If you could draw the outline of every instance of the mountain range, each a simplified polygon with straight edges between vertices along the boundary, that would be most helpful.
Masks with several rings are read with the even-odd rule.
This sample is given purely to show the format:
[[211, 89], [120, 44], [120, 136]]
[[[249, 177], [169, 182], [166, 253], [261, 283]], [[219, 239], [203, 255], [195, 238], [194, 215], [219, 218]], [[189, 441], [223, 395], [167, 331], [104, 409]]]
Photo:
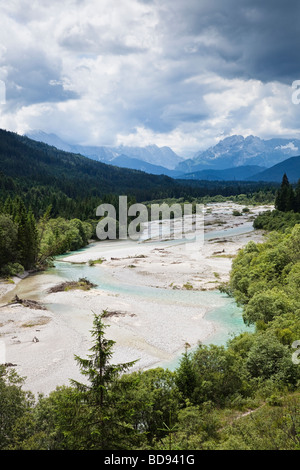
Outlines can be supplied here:
[[165, 174], [163, 175], [169, 176], [173, 178], [177, 178], [183, 176], [184, 174], [178, 171], [170, 169], [164, 167], [159, 165], [155, 165], [139, 159], [130, 157], [122, 154], [114, 158], [110, 163], [121, 168], [126, 168], [139, 170], [147, 173], [156, 175], [160, 175]]
[[191, 159], [187, 159], [177, 165], [176, 170], [186, 173], [208, 169], [224, 170], [229, 168], [252, 165], [256, 165], [268, 168], [290, 157], [300, 155], [300, 140], [294, 139], [285, 139], [277, 138], [268, 140], [264, 140], [254, 136], [249, 136], [245, 138], [239, 135], [233, 135], [220, 141], [215, 145], [204, 151], [197, 152]]
[[265, 182], [281, 182], [283, 177], [284, 173], [286, 174], [290, 183], [297, 183], [300, 178], [300, 156], [295, 156], [297, 157], [292, 157], [285, 160], [263, 171], [249, 177], [244, 180], [256, 182], [262, 181]]
[[[120, 146], [116, 147], [102, 146], [90, 146], [69, 144], [56, 135], [38, 131], [33, 131], [26, 134], [30, 139], [50, 145], [64, 151], [82, 155], [94, 160], [111, 164], [118, 167], [138, 170], [155, 175], [166, 175], [170, 177], [179, 179], [219, 181], [232, 181], [236, 180], [243, 181], [249, 180], [258, 181], [271, 181], [274, 177], [278, 182], [282, 167], [269, 173], [269, 169], [292, 157], [300, 155], [300, 140], [276, 138], [265, 140], [255, 136], [244, 137], [239, 135], [235, 135], [225, 138], [206, 150], [197, 152], [190, 158], [184, 158], [178, 155], [170, 147], [159, 147], [155, 145], [150, 145], [143, 147]], [[288, 170], [292, 181], [300, 177], [300, 172], [292, 173], [289, 166]]]
[[[85, 145], [69, 144], [53, 133], [49, 134], [42, 131], [32, 131], [25, 134], [31, 139], [48, 144], [62, 150], [72, 153], [77, 153], [92, 159], [106, 163], [112, 163], [117, 157], [127, 155], [125, 156], [141, 161], [135, 163], [139, 166], [143, 162], [149, 163], [150, 165], [161, 166], [164, 170], [166, 169], [173, 170], [179, 163], [183, 161], [183, 158], [179, 156], [168, 147], [159, 147], [155, 145], [150, 145], [143, 147], [136, 147], [120, 146], [116, 147], [102, 146], [89, 146]], [[136, 167], [133, 169], [142, 169]]]
[[187, 173], [180, 177], [183, 179], [194, 180], [194, 179], [198, 180], [221, 181], [242, 181], [250, 178], [254, 175], [257, 175], [267, 169], [257, 165], [247, 165], [225, 169], [223, 170], [209, 169]]

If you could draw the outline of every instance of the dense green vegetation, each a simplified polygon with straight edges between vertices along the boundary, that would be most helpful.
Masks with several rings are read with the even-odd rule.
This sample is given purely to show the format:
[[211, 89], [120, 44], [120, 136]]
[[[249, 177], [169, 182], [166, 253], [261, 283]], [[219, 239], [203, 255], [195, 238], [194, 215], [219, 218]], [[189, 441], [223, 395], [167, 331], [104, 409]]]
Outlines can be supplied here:
[[92, 224], [78, 219], [65, 220], [61, 216], [54, 219], [50, 218], [51, 206], [37, 223], [31, 209], [26, 210], [25, 204], [21, 198], [17, 196], [12, 200], [9, 196], [3, 205], [0, 204], [0, 275], [5, 276], [17, 275], [25, 271], [23, 270], [32, 271], [38, 269], [44, 269], [51, 261], [53, 256], [64, 253], [71, 250], [77, 250], [87, 245], [88, 241], [92, 235], [94, 229]]
[[265, 204], [274, 204], [275, 197], [276, 193], [276, 187], [271, 190], [266, 188], [265, 190], [260, 190], [252, 192], [246, 193], [237, 194], [233, 194], [229, 196], [225, 196], [221, 194], [211, 195], [207, 195], [200, 197], [193, 197], [169, 198], [159, 199], [143, 202], [148, 205], [155, 203], [160, 204], [165, 203], [171, 206], [173, 204], [178, 203], [182, 204], [186, 203], [199, 204], [220, 203], [225, 202], [231, 202], [242, 205], [253, 205], [253, 206]]
[[5, 203], [0, 209], [0, 273], [15, 274], [25, 269], [30, 269], [35, 266], [38, 254], [38, 235], [36, 223], [32, 211], [27, 211], [22, 200], [18, 197], [13, 201], [8, 198]]
[[253, 223], [254, 228], [259, 229], [270, 231], [285, 231], [288, 227], [292, 227], [296, 224], [300, 223], [300, 214], [293, 211], [286, 212], [282, 212], [277, 210], [271, 211], [266, 211], [258, 215], [255, 219]]
[[276, 194], [275, 203], [275, 208], [282, 212], [286, 212], [293, 211], [299, 214], [300, 210], [300, 179], [294, 189], [290, 183], [285, 173], [283, 176], [281, 185]]
[[300, 223], [300, 180], [294, 188], [289, 182], [285, 173], [282, 179], [282, 183], [276, 192], [275, 201], [275, 210], [262, 213], [254, 220], [254, 228], [270, 231], [284, 231], [288, 228], [293, 227], [295, 224]]
[[233, 261], [230, 286], [231, 293], [244, 307], [244, 318], [247, 324], [256, 324], [258, 330], [261, 335], [272, 333], [273, 336], [286, 345], [291, 345], [293, 341], [300, 338], [300, 300], [298, 286], [299, 282], [300, 252], [299, 248], [300, 238], [300, 225], [298, 224], [282, 233], [278, 232], [271, 232], [265, 243], [259, 244], [249, 243], [238, 255]]

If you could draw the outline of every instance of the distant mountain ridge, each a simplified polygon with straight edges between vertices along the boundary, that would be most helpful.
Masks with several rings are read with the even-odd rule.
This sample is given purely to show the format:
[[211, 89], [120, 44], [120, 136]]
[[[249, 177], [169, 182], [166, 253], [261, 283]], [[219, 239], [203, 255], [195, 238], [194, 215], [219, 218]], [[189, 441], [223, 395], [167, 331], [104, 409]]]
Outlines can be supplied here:
[[115, 165], [121, 168], [126, 168], [139, 170], [148, 173], [156, 175], [160, 175], [164, 174], [173, 178], [176, 178], [184, 176], [184, 174], [175, 170], [171, 170], [161, 166], [152, 164], [138, 159], [129, 157], [126, 155], [120, 155], [113, 159], [111, 162], [112, 165]]
[[256, 175], [261, 172], [266, 168], [255, 165], [249, 165], [247, 166], [243, 166], [221, 170], [208, 169], [185, 174], [180, 178], [189, 179], [205, 180], [216, 181], [235, 181], [233, 180], [242, 181], [248, 179], [253, 175]]
[[114, 164], [113, 160], [118, 157], [125, 155], [130, 158], [134, 158], [147, 163], [160, 166], [169, 170], [173, 170], [184, 159], [179, 156], [168, 147], [159, 147], [155, 145], [150, 145], [143, 147], [137, 147], [121, 146], [117, 147], [101, 146], [90, 146], [71, 144], [67, 143], [55, 134], [48, 134], [42, 131], [31, 131], [26, 134], [27, 137], [36, 141], [42, 142], [68, 152], [77, 153], [92, 159], [106, 163]]
[[[154, 145], [140, 147], [118, 146], [120, 147], [74, 145], [65, 142], [56, 135], [38, 131], [28, 133], [28, 137], [36, 141], [45, 143], [65, 151], [82, 155], [91, 159], [119, 167], [133, 169], [156, 175], [165, 175], [173, 178], [191, 180], [224, 181], [273, 181], [277, 182], [282, 179], [284, 165], [269, 171], [275, 166], [291, 158], [300, 155], [300, 140], [277, 138], [266, 140], [253, 136], [244, 137], [239, 135], [234, 135], [221, 140], [215, 145], [204, 151], [196, 152], [193, 158], [185, 159], [179, 156], [169, 147], [158, 147]], [[289, 169], [291, 181], [296, 180], [300, 177], [297, 164], [294, 169], [294, 175]]]
[[291, 184], [292, 183], [296, 183], [300, 178], [300, 156], [296, 156], [287, 159], [255, 175], [253, 175], [247, 178], [247, 181], [253, 181], [257, 182], [261, 181], [266, 182], [281, 182], [285, 172]]
[[176, 170], [186, 173], [208, 169], [222, 170], [235, 167], [251, 165], [256, 165], [268, 168], [290, 157], [295, 156], [300, 154], [300, 140], [296, 139], [286, 139], [276, 138], [268, 140], [264, 140], [254, 136], [249, 136], [245, 138], [239, 135], [235, 135], [223, 139], [214, 146], [206, 150], [196, 153], [193, 158], [184, 160], [177, 165]]

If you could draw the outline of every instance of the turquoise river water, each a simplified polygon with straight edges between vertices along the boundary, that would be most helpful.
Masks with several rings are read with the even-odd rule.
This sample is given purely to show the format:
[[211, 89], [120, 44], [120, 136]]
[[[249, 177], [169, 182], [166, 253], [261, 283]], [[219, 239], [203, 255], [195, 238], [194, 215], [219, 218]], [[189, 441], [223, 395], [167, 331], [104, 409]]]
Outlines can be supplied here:
[[[242, 316], [242, 310], [236, 304], [234, 300], [216, 290], [214, 291], [198, 291], [176, 290], [144, 286], [136, 286], [129, 281], [128, 283], [117, 281], [99, 264], [96, 269], [87, 264], [71, 263], [62, 260], [62, 258], [66, 259], [68, 255], [62, 255], [55, 258], [55, 267], [48, 269], [47, 273], [60, 277], [64, 280], [75, 280], [84, 277], [96, 284], [96, 288], [109, 292], [128, 295], [143, 299], [153, 299], [157, 302], [167, 304], [193, 306], [215, 304], [214, 300], [218, 300], [218, 307], [208, 312], [204, 318], [218, 326], [215, 331], [203, 344], [226, 345], [228, 339], [244, 331], [253, 331], [244, 324]], [[228, 237], [239, 234], [250, 232], [253, 230], [251, 224], [245, 224], [240, 227], [236, 227], [223, 231], [215, 231], [205, 236], [206, 239], [211, 238]], [[177, 367], [179, 358], [175, 358], [172, 363], [164, 364], [170, 369]], [[89, 247], [70, 253], [70, 256], [76, 253], [81, 253], [92, 248]], [[57, 310], [60, 306], [49, 305], [50, 310]]]

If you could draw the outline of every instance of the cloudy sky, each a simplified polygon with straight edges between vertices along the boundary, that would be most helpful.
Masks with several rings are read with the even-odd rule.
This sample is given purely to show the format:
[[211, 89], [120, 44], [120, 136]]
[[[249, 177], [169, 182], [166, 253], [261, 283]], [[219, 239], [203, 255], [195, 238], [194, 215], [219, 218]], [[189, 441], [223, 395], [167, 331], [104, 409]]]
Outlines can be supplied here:
[[300, 106], [292, 102], [292, 82], [300, 79], [300, 61], [299, 32], [300, 2], [295, 0], [66, 0], [62, 2], [55, 0], [0, 0], [0, 80], [6, 91], [6, 102], [0, 105], [0, 127], [23, 134], [36, 129], [56, 134], [68, 142], [92, 145], [167, 145], [181, 155], [186, 156], [215, 144], [222, 138], [234, 134], [248, 135], [252, 134], [266, 139], [278, 136], [300, 138]]

